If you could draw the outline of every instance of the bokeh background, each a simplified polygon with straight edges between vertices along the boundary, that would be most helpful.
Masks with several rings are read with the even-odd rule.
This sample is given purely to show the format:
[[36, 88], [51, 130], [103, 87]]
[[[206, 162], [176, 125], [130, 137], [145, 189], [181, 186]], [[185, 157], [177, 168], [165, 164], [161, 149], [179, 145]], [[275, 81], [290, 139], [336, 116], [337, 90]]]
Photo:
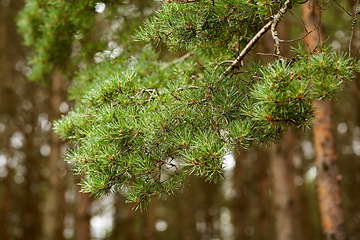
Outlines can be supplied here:
[[[52, 121], [58, 117], [56, 113], [67, 114], [73, 103], [67, 99], [67, 89], [72, 81], [60, 81], [60, 88], [55, 92], [47, 85], [26, 80], [33, 70], [26, 60], [30, 50], [24, 47], [22, 37], [18, 34], [15, 18], [24, 5], [24, 0], [0, 0], [0, 239], [50, 240], [44, 232], [54, 233], [51, 239], [62, 240], [104, 239], [108, 240], [131, 239], [177, 239], [181, 240], [200, 239], [226, 240], [239, 239], [270, 240], [275, 239], [275, 214], [277, 210], [274, 206], [273, 176], [277, 174], [272, 165], [277, 158], [286, 157], [289, 180], [293, 182], [294, 214], [298, 239], [323, 239], [315, 185], [316, 171], [311, 130], [295, 130], [285, 136], [288, 151], [276, 155], [272, 149], [263, 148], [248, 150], [239, 149], [226, 157], [227, 166], [226, 179], [216, 184], [204, 182], [201, 178], [190, 177], [190, 184], [183, 192], [165, 199], [153, 199], [147, 211], [132, 211], [133, 205], [126, 203], [122, 192], [95, 199], [79, 192], [78, 182], [81, 176], [74, 176], [69, 165], [61, 157], [69, 146], [52, 132]], [[360, 78], [346, 85], [333, 101], [339, 170], [342, 177], [341, 185], [346, 224], [350, 240], [360, 240]], [[94, 38], [102, 40], [102, 34], [108, 34], [115, 25], [124, 26], [135, 18], [142, 20], [160, 8], [160, 3], [149, 0], [128, 0], [117, 10], [118, 17], [110, 23], [105, 20], [106, 4], [102, 2], [95, 4], [94, 10], [101, 28]], [[335, 50], [348, 50], [352, 18], [332, 0], [323, 10], [322, 26], [327, 43], [332, 44]], [[300, 9], [294, 9], [279, 26], [279, 34], [282, 39], [293, 39], [301, 37], [304, 31]], [[267, 34], [258, 45], [258, 52], [269, 53], [273, 52], [273, 40]], [[357, 54], [360, 43], [359, 22], [354, 29], [352, 56]], [[340, 1], [350, 13], [354, 11], [357, 2], [353, 0]], [[251, 58], [270, 62], [274, 57], [251, 53]], [[296, 42], [282, 45], [282, 52], [291, 57], [290, 46]], [[94, 64], [102, 61], [105, 52], [97, 52], [94, 56]], [[165, 60], [179, 57], [162, 50], [161, 57]], [[54, 108], [53, 101], [59, 101], [59, 107]]]

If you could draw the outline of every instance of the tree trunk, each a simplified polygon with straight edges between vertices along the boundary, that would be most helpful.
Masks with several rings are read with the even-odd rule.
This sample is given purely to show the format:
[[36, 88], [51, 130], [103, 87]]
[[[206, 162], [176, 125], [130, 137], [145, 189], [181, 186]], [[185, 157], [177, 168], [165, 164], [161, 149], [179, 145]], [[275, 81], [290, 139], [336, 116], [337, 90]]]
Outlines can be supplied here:
[[[4, 96], [3, 92], [4, 84], [7, 79], [7, 56], [6, 52], [7, 34], [7, 6], [0, 4], [0, 74], [0, 112], [3, 113], [4, 107], [2, 103], [4, 102]], [[1, 180], [2, 184], [1, 189], [4, 189], [1, 194], [0, 211], [1, 216], [0, 219], [0, 239], [9, 239], [8, 232], [8, 223], [7, 218], [9, 217], [10, 195], [10, 189], [11, 179], [9, 179], [11, 174], [7, 175], [4, 180]], [[5, 134], [1, 134], [0, 144], [0, 150], [6, 147], [7, 139], [5, 138]], [[9, 169], [6, 167], [7, 171]]]
[[317, 109], [316, 114], [317, 118], [314, 122], [315, 126], [313, 127], [317, 169], [317, 187], [323, 231], [327, 239], [346, 239], [345, 223], [344, 218], [344, 213], [342, 207], [342, 201], [339, 181], [341, 177], [338, 172], [337, 159], [337, 155], [335, 151], [335, 142], [333, 133], [334, 125], [332, 118], [332, 106], [330, 101], [323, 101], [322, 102], [318, 102], [314, 105]]
[[[317, 187], [322, 226], [327, 240], [333, 239], [338, 240], [346, 239], [344, 213], [342, 207], [342, 201], [339, 181], [341, 177], [338, 172], [337, 159], [337, 155], [335, 150], [334, 127], [334, 123], [332, 117], [332, 106], [330, 101], [319, 101], [314, 104], [316, 117], [313, 128], [315, 151], [316, 155], [317, 177]], [[302, 18], [308, 31], [312, 29], [320, 23], [320, 11], [315, 2], [313, 1], [302, 5]], [[311, 49], [315, 49], [319, 41], [324, 39], [320, 30], [320, 33], [314, 32], [305, 38], [304, 41]]]
[[203, 199], [202, 203], [204, 215], [205, 226], [205, 230], [202, 234], [202, 238], [205, 239], [216, 239], [218, 238], [220, 233], [219, 232], [214, 226], [215, 222], [213, 221], [214, 215], [213, 217], [210, 213], [212, 207], [219, 206], [218, 202], [216, 202], [220, 200], [220, 197], [218, 197], [221, 193], [219, 189], [221, 186], [221, 182], [216, 183], [210, 182], [204, 182], [203, 180], [202, 185], [202, 194], [204, 199]]
[[204, 219], [199, 219], [200, 215], [197, 213], [201, 212], [202, 203], [204, 202], [203, 196], [203, 192], [199, 191], [204, 183], [203, 180], [192, 175], [188, 179], [192, 184], [188, 187], [184, 189], [183, 193], [173, 196], [171, 200], [167, 201], [169, 203], [166, 207], [174, 210], [172, 216], [169, 220], [169, 226], [172, 230], [172, 235], [171, 239], [178, 240], [184, 240], [201, 239], [202, 233], [196, 230], [196, 225], [197, 221], [201, 221]]
[[[59, 175], [58, 162], [60, 159], [61, 152], [60, 154], [61, 141], [58, 135], [52, 131], [51, 134], [51, 154], [50, 152], [48, 167], [51, 172], [49, 179], [49, 189], [46, 194], [44, 206], [43, 217], [43, 240], [54, 239], [61, 239], [61, 236], [57, 236], [58, 229], [62, 227], [60, 212], [60, 204], [61, 200], [60, 191], [61, 193], [60, 186], [61, 183]], [[62, 94], [61, 94], [63, 82], [62, 75], [58, 72], [53, 74], [52, 83], [50, 91], [50, 114], [49, 118], [52, 123], [55, 120], [60, 118], [60, 112], [59, 107], [61, 103], [62, 99]]]
[[[4, 4], [0, 4], [0, 73], [1, 71], [0, 78], [0, 94], [1, 92], [2, 93], [3, 88], [3, 84], [8, 77], [7, 60], [7, 51], [6, 47], [7, 43], [7, 16], [8, 8], [9, 7]], [[0, 95], [0, 107], [3, 100], [2, 94]]]
[[134, 229], [135, 215], [134, 205], [133, 203], [130, 203], [126, 204], [126, 211], [127, 213], [125, 225], [126, 225], [126, 230], [125, 235], [126, 239], [133, 240], [134, 240], [136, 235]]
[[90, 239], [90, 223], [91, 217], [90, 210], [90, 206], [93, 200], [94, 199], [90, 197], [90, 194], [80, 193], [80, 187], [78, 187], [76, 195], [77, 196], [76, 201], [76, 214], [75, 231], [75, 235], [74, 239], [77, 240], [86, 240]]
[[296, 240], [301, 238], [300, 231], [299, 217], [298, 200], [296, 192], [296, 187], [294, 183], [294, 167], [292, 163], [293, 153], [292, 144], [293, 146], [293, 137], [291, 132], [285, 132], [283, 141], [278, 144], [271, 147], [271, 153], [270, 158], [272, 175], [273, 179], [275, 212], [277, 240], [287, 240], [289, 239]]
[[[25, 149], [23, 151], [26, 156], [26, 160], [24, 161], [24, 165], [27, 169], [25, 175], [24, 173], [25, 180], [22, 187], [21, 208], [22, 215], [21, 219], [23, 231], [23, 234], [19, 240], [36, 240], [40, 238], [41, 234], [41, 228], [38, 227], [41, 225], [41, 212], [38, 207], [41, 201], [41, 195], [40, 190], [34, 190], [34, 186], [39, 186], [41, 180], [39, 168], [40, 169], [42, 157], [37, 146], [35, 145], [33, 140], [39, 135], [33, 129], [32, 131], [25, 133], [26, 141]], [[33, 83], [28, 82], [23, 85], [26, 90], [26, 98], [31, 100], [32, 108], [21, 112], [21, 113], [25, 120], [24, 122], [35, 128], [37, 121], [38, 114], [38, 109], [35, 109], [40, 106], [35, 104], [37, 103], [33, 100], [35, 95], [39, 92], [39, 87]], [[27, 81], [25, 78], [23, 81]], [[18, 47], [20, 48], [20, 43]]]
[[232, 222], [234, 226], [234, 235], [235, 239], [248, 239], [244, 235], [245, 221], [246, 223], [245, 217], [246, 201], [244, 192], [245, 186], [244, 182], [245, 174], [243, 169], [241, 166], [241, 162], [244, 157], [245, 150], [240, 146], [233, 151], [235, 163], [236, 163], [234, 170], [233, 182], [233, 186], [235, 193], [233, 201], [234, 201], [232, 208], [233, 218]]
[[158, 198], [154, 197], [155, 198], [152, 198], [151, 202], [147, 210], [145, 213], [147, 217], [146, 216], [145, 228], [143, 229], [143, 233], [147, 237], [143, 239], [151, 240], [155, 240], [156, 238], [156, 232], [155, 223], [157, 218], [156, 213]]
[[267, 149], [265, 154], [261, 149], [244, 150], [240, 145], [238, 149], [234, 150], [234, 157], [236, 164], [234, 169], [233, 184], [233, 188], [235, 192], [232, 209], [234, 230], [234, 239], [239, 239], [243, 240], [250, 239], [264, 239], [271, 240], [275, 239], [274, 231], [272, 205], [271, 199], [269, 195], [269, 189], [270, 185], [268, 173], [268, 169], [269, 165], [267, 151]]
[[189, 188], [184, 191], [184, 192], [176, 201], [179, 205], [179, 206], [176, 211], [176, 215], [180, 218], [180, 223], [176, 228], [179, 234], [178, 235], [176, 239], [182, 240], [185, 239], [196, 239], [196, 237], [200, 237], [198, 231], [196, 231], [196, 226], [195, 211], [192, 210], [189, 205], [191, 205], [194, 201], [194, 192]]
[[[270, 187], [271, 189], [270, 168], [269, 149], [266, 150], [258, 148], [254, 153], [256, 153], [256, 160], [252, 164], [253, 171], [250, 184], [254, 186], [251, 187], [255, 190], [256, 195], [252, 197], [250, 196], [249, 200], [253, 203], [252, 208], [258, 211], [257, 217], [254, 222], [255, 231], [254, 236], [249, 239], [263, 239], [272, 240], [277, 238], [273, 230], [275, 227], [274, 221], [276, 220], [273, 211], [272, 197], [269, 193]], [[249, 159], [251, 159], [255, 156], [248, 156]], [[255, 197], [257, 199], [255, 203], [253, 199]]]

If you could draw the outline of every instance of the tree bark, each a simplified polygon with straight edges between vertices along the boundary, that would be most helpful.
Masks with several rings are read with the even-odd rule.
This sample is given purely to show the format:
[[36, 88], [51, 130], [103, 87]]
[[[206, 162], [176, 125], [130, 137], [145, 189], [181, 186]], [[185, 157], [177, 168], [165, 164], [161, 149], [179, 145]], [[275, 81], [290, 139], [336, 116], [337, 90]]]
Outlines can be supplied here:
[[167, 201], [170, 204], [166, 207], [174, 210], [173, 216], [169, 222], [169, 226], [172, 230], [172, 239], [177, 240], [183, 240], [202, 239], [202, 233], [196, 230], [196, 224], [198, 220], [202, 221], [204, 219], [200, 219], [198, 214], [201, 208], [204, 201], [203, 192], [199, 190], [204, 184], [203, 179], [194, 176], [190, 176], [188, 181], [192, 183], [192, 185], [184, 189], [182, 194], [174, 195], [171, 200]]
[[149, 229], [151, 233], [149, 237], [148, 236], [148, 240], [153, 240], [157, 239], [155, 224], [157, 219], [157, 214], [156, 212], [157, 208], [158, 198], [154, 197], [151, 201], [151, 203], [148, 210], [147, 228]]
[[[38, 207], [41, 201], [41, 196], [40, 191], [34, 190], [34, 186], [38, 186], [41, 180], [40, 174], [41, 162], [42, 157], [37, 146], [36, 147], [33, 140], [37, 137], [37, 133], [33, 130], [25, 134], [26, 140], [25, 149], [22, 151], [25, 153], [26, 157], [24, 164], [27, 170], [24, 175], [25, 179], [23, 186], [21, 199], [23, 199], [20, 203], [22, 208], [21, 212], [22, 216], [21, 219], [23, 231], [23, 234], [19, 240], [36, 240], [40, 238], [41, 234], [41, 228], [37, 227], [41, 225], [41, 213]], [[31, 101], [33, 107], [31, 109], [23, 111], [21, 113], [25, 120], [24, 122], [35, 128], [37, 122], [38, 110], [35, 101]], [[26, 98], [33, 99], [39, 89], [37, 85], [27, 82], [24, 87], [26, 90]], [[23, 81], [27, 81], [25, 78]], [[20, 48], [20, 43], [18, 47]]]
[[[323, 232], [328, 240], [341, 240], [346, 239], [347, 234], [345, 228], [344, 213], [342, 207], [342, 201], [339, 181], [341, 177], [338, 172], [337, 159], [337, 155], [335, 150], [334, 127], [334, 123], [332, 117], [332, 104], [328, 101], [319, 101], [314, 104], [315, 109], [316, 119], [314, 120], [313, 131], [315, 150], [316, 155], [317, 177], [316, 181]], [[302, 8], [302, 18], [307, 29], [310, 30], [320, 23], [321, 12], [314, 1], [304, 4]], [[315, 49], [320, 40], [324, 40], [321, 32], [318, 33], [314, 32], [305, 38], [304, 41], [311, 49]]]
[[135, 215], [134, 205], [133, 203], [129, 203], [127, 204], [126, 205], [126, 213], [127, 211], [126, 221], [125, 226], [126, 224], [126, 230], [125, 235], [126, 239], [133, 240], [135, 239], [136, 235], [134, 229]]
[[157, 218], [156, 213], [158, 199], [155, 197], [153, 198], [152, 198], [147, 210], [143, 214], [144, 218], [143, 216], [144, 223], [143, 221], [142, 236], [143, 234], [142, 239], [151, 240], [155, 240], [156, 238], [156, 232], [155, 223]]
[[234, 239], [239, 239], [243, 240], [250, 239], [264, 239], [271, 240], [275, 239], [274, 228], [274, 223], [271, 198], [269, 194], [270, 184], [268, 172], [269, 166], [269, 159], [267, 150], [263, 151], [259, 149], [246, 150], [239, 146], [238, 149], [234, 150], [234, 157], [236, 164], [234, 169], [233, 184], [233, 188], [235, 191], [232, 208], [233, 218], [232, 222], [234, 226]]
[[293, 146], [293, 137], [291, 132], [285, 132], [283, 141], [278, 144], [271, 147], [271, 153], [270, 158], [274, 192], [274, 200], [275, 210], [276, 226], [277, 240], [286, 240], [290, 239], [295, 240], [300, 239], [301, 234], [299, 219], [299, 209], [296, 187], [294, 183], [294, 167], [292, 163], [293, 153], [292, 144]]
[[236, 163], [234, 170], [233, 182], [233, 186], [235, 193], [233, 201], [234, 201], [232, 208], [233, 218], [232, 222], [234, 226], [234, 235], [235, 239], [248, 239], [244, 234], [245, 223], [246, 213], [246, 197], [244, 193], [245, 185], [245, 174], [243, 169], [241, 166], [241, 162], [244, 158], [245, 150], [240, 146], [233, 151], [235, 163]]
[[317, 173], [317, 187], [323, 231], [327, 239], [346, 239], [344, 213], [342, 207], [342, 201], [339, 180], [341, 180], [341, 176], [338, 172], [337, 159], [337, 155], [335, 151], [335, 143], [333, 131], [334, 129], [334, 124], [332, 118], [332, 106], [330, 101], [323, 101], [322, 102], [318, 102], [313, 106], [317, 107], [317, 118], [313, 129], [314, 133], [314, 142], [316, 155]]
[[202, 185], [202, 194], [204, 199], [203, 199], [202, 203], [204, 215], [205, 226], [205, 230], [202, 234], [202, 238], [207, 239], [215, 239], [219, 237], [219, 231], [214, 228], [214, 223], [213, 219], [215, 217], [211, 215], [209, 211], [210, 211], [211, 207], [216, 206], [218, 205], [216, 201], [217, 200], [217, 195], [221, 194], [220, 193], [219, 189], [221, 183], [205, 182], [203, 180]]
[[[58, 163], [61, 155], [60, 151], [61, 145], [61, 141], [58, 135], [52, 131], [51, 134], [51, 152], [48, 161], [48, 167], [51, 172], [49, 179], [49, 189], [47, 192], [45, 199], [43, 215], [43, 240], [54, 239], [61, 239], [62, 237], [57, 235], [58, 229], [62, 227], [62, 223], [60, 213], [60, 205], [61, 199], [60, 192], [61, 192], [60, 188], [61, 180], [60, 182]], [[50, 91], [50, 114], [49, 118], [52, 123], [55, 120], [60, 118], [60, 112], [59, 107], [62, 101], [62, 95], [61, 93], [63, 84], [63, 80], [60, 72], [55, 72], [53, 75], [52, 83]]]
[[[6, 52], [7, 36], [7, 6], [0, 4], [0, 74], [0, 112], [3, 113], [4, 107], [2, 103], [4, 102], [4, 96], [3, 92], [4, 84], [7, 79], [7, 56]], [[1, 187], [4, 188], [2, 195], [1, 194], [0, 211], [1, 216], [0, 219], [0, 235], [1, 239], [8, 239], [8, 223], [7, 218], [9, 217], [10, 199], [10, 189], [11, 179], [9, 179], [11, 174], [8, 174], [3, 182]], [[6, 147], [7, 139], [5, 138], [5, 134], [1, 134], [0, 150]]]
[[[0, 94], [1, 92], [2, 93], [3, 88], [3, 84], [8, 77], [7, 60], [7, 52], [6, 48], [7, 42], [7, 18], [8, 6], [5, 6], [5, 4], [0, 4], [0, 64], [0, 73], [1, 71], [0, 78]], [[0, 106], [2, 106], [1, 104], [3, 100], [2, 94], [0, 95]]]
[[75, 234], [74, 239], [77, 240], [86, 240], [90, 239], [90, 223], [91, 217], [90, 210], [90, 206], [93, 200], [90, 196], [90, 194], [80, 193], [80, 188], [79, 186], [76, 195], [77, 196], [76, 201], [76, 215], [75, 230]]

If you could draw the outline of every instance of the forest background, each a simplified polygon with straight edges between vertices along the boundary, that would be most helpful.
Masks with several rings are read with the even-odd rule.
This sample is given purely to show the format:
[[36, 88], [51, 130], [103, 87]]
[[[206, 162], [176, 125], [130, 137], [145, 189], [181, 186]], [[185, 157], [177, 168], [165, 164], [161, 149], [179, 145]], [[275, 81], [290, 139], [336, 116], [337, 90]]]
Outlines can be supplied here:
[[[206, 183], [204, 179], [192, 177], [190, 186], [181, 194], [158, 200], [154, 198], [147, 212], [133, 211], [133, 205], [124, 203], [124, 196], [120, 193], [96, 199], [78, 191], [79, 176], [74, 176], [70, 166], [60, 158], [68, 146], [53, 133], [51, 122], [69, 111], [73, 103], [67, 99], [67, 89], [71, 83], [62, 79], [70, 76], [53, 75], [53, 79], [58, 81], [57, 87], [27, 81], [34, 71], [26, 60], [30, 50], [23, 46], [23, 38], [18, 34], [15, 19], [24, 5], [23, 1], [2, 0], [0, 6], [0, 169], [0, 239], [212, 239], [278, 239], [275, 229], [276, 213], [280, 210], [274, 203], [274, 178], [277, 174], [276, 159], [285, 159], [288, 175], [286, 180], [294, 183], [290, 190], [293, 197], [292, 211], [294, 224], [293, 229], [298, 239], [325, 239], [322, 232], [315, 182], [316, 174], [314, 145], [311, 131], [294, 131], [286, 135], [280, 151], [275, 151], [274, 147], [267, 149], [240, 150], [227, 158], [226, 179], [217, 183]], [[360, 88], [360, 78], [344, 86], [343, 92], [338, 93], [333, 101], [339, 172], [346, 226], [350, 240], [360, 239], [360, 126]], [[322, 29], [327, 42], [337, 50], [348, 50], [352, 18], [333, 1], [329, 1], [322, 14]], [[111, 54], [118, 54], [119, 48], [113, 41], [105, 44], [102, 37], [114, 29], [114, 24], [107, 21], [107, 4], [99, 2], [92, 7], [100, 31], [91, 35], [94, 42], [99, 44], [89, 49], [94, 64], [104, 62], [104, 54], [111, 49]], [[161, 7], [158, 1], [126, 1], [118, 10], [119, 18], [117, 27], [122, 26], [122, 33], [134, 34], [134, 27]], [[282, 21], [278, 29], [280, 39], [296, 39], [304, 35], [304, 28], [301, 18], [301, 8], [296, 8]], [[256, 54], [273, 52], [273, 41], [270, 35], [265, 35], [251, 55], [253, 60], [271, 61], [274, 57]], [[352, 56], [356, 55], [360, 42], [360, 31], [357, 24], [354, 29]], [[161, 58], [165, 61], [175, 61], [183, 55], [173, 55], [162, 49]], [[348, 0], [340, 4], [350, 12], [355, 12], [357, 2]], [[283, 54], [291, 56], [289, 48], [298, 42], [281, 44]], [[72, 51], [80, 51], [75, 44]]]

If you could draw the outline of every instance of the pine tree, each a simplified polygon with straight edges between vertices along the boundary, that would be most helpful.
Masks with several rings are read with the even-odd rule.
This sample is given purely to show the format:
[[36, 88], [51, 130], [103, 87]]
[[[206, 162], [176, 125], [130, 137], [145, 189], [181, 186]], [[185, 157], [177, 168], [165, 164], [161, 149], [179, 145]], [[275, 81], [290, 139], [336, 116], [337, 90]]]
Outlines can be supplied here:
[[[224, 168], [223, 158], [238, 145], [248, 148], [260, 145], [266, 146], [279, 140], [284, 132], [291, 127], [304, 128], [309, 127], [314, 116], [313, 103], [320, 99], [331, 98], [343, 83], [354, 77], [359, 64], [344, 53], [335, 52], [330, 47], [320, 44], [316, 53], [301, 45], [293, 49], [295, 57], [289, 60], [281, 56], [276, 29], [277, 25], [285, 13], [299, 6], [303, 2], [286, 0], [266, 1], [219, 0], [199, 1], [180, 0], [164, 2], [160, 11], [146, 21], [135, 35], [135, 44], [132, 38], [116, 38], [111, 51], [101, 44], [94, 48], [89, 34], [94, 28], [95, 19], [94, 8], [96, 1], [33, 1], [28, 2], [18, 23], [28, 45], [35, 45], [34, 54], [31, 60], [34, 69], [32, 78], [41, 78], [58, 69], [67, 72], [73, 79], [70, 95], [75, 101], [75, 108], [66, 116], [55, 122], [55, 131], [74, 144], [74, 148], [67, 152], [66, 158], [74, 167], [75, 172], [85, 176], [81, 183], [83, 192], [89, 192], [99, 197], [119, 189], [125, 190], [129, 202], [135, 202], [137, 207], [146, 206], [153, 196], [164, 196], [175, 193], [187, 184], [186, 178], [192, 174], [203, 177], [208, 181], [216, 181], [223, 178]], [[274, 41], [276, 60], [269, 64], [253, 62], [248, 56], [262, 35], [271, 30]], [[153, 47], [165, 45], [169, 50], [185, 55], [170, 62], [161, 61]], [[87, 67], [74, 73], [75, 63], [96, 55], [95, 64], [87, 61]], [[109, 16], [115, 12], [121, 1], [103, 1], [109, 8]], [[83, 47], [76, 53], [67, 50], [79, 43]], [[141, 45], [148, 42], [152, 47]], [[73, 53], [75, 61], [70, 61]]]

